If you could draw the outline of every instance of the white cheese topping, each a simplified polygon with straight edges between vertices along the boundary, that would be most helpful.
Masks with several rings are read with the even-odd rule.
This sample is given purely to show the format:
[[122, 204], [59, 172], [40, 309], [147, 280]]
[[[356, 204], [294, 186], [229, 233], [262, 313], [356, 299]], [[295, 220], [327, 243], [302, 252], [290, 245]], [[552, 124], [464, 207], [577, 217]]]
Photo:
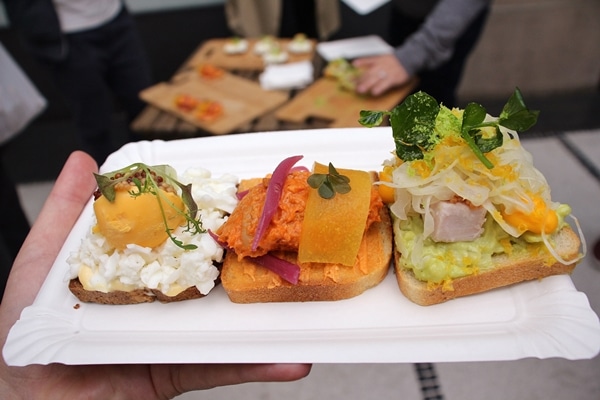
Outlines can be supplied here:
[[[201, 293], [206, 295], [213, 287], [219, 272], [213, 263], [222, 261], [224, 251], [208, 233], [191, 235], [183, 226], [174, 231], [173, 235], [184, 244], [194, 244], [198, 248], [194, 250], [183, 250], [168, 239], [161, 245], [154, 249], [131, 244], [121, 251], [114, 249], [101, 234], [92, 232], [92, 228], [95, 224], [95, 217], [93, 223], [77, 252], [72, 252], [67, 261], [70, 267], [68, 279], [79, 278], [86, 290], [95, 290], [106, 292], [117, 290], [128, 291], [143, 288], [158, 289], [166, 295], [173, 296], [189, 287], [196, 286]], [[214, 231], [222, 225], [237, 203], [236, 190], [238, 179], [232, 175], [224, 175], [219, 178], [213, 178], [208, 170], [200, 168], [194, 168], [186, 171], [178, 180], [184, 184], [192, 183], [192, 195], [198, 205], [199, 215], [204, 229]]]

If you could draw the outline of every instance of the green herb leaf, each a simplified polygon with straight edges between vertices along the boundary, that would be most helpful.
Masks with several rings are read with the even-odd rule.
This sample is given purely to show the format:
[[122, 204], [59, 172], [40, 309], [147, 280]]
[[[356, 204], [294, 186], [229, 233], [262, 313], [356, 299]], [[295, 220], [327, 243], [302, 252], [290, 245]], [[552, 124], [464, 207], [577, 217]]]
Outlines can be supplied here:
[[[494, 166], [484, 154], [502, 146], [503, 142], [503, 136], [499, 126], [519, 131], [524, 131], [532, 127], [537, 121], [539, 111], [532, 111], [527, 108], [520, 91], [517, 87], [505, 105], [498, 119], [494, 121], [485, 122], [486, 110], [481, 105], [474, 103], [469, 103], [465, 109], [463, 115], [463, 120], [461, 131], [462, 136], [477, 156], [487, 168], [491, 169]], [[482, 128], [490, 127], [494, 128], [494, 135], [484, 138]]]
[[469, 103], [465, 108], [463, 113], [462, 128], [463, 129], [468, 131], [474, 129], [479, 126], [483, 123], [487, 114], [485, 108], [480, 105], [476, 103]]
[[392, 127], [393, 135], [396, 146], [396, 153], [401, 160], [410, 161], [423, 158], [423, 151], [428, 149], [436, 142], [433, 136], [436, 118], [439, 112], [439, 106], [436, 100], [429, 95], [423, 92], [418, 92], [407, 97], [404, 102], [394, 108], [391, 112], [383, 111], [372, 111], [364, 110], [360, 112], [360, 116], [359, 123], [367, 127], [379, 126], [383, 120], [383, 115], [390, 115], [390, 123]]
[[142, 187], [142, 183], [138, 178], [132, 177], [132, 181], [135, 185], [137, 189], [137, 192], [131, 189], [128, 193], [133, 197], [139, 196], [140, 195], [146, 192], [145, 187], [147, 187], [146, 184], [147, 180], [145, 180], [144, 185], [144, 187]]
[[[344, 194], [350, 192], [351, 188], [349, 184], [349, 179], [345, 176], [329, 176], [329, 181], [337, 193]], [[346, 179], [341, 179], [344, 178]]]
[[318, 188], [318, 192], [321, 197], [325, 199], [330, 199], [334, 197], [335, 195], [335, 190], [332, 184], [328, 181], [326, 181]]
[[339, 174], [339, 173], [333, 165], [332, 163], [329, 163], [329, 170], [328, 179], [334, 189], [337, 193], [344, 194], [350, 192], [351, 188], [349, 184], [350, 180], [347, 176]]
[[381, 125], [383, 121], [384, 116], [391, 113], [387, 111], [378, 111], [360, 110], [360, 117], [358, 122], [362, 125], [368, 127], [373, 127]]
[[176, 181], [176, 183], [181, 190], [181, 195], [182, 199], [188, 210], [188, 213], [191, 218], [195, 219], [197, 214], [198, 210], [197, 204], [193, 198], [192, 193], [192, 184], [184, 185]]
[[343, 194], [350, 192], [351, 188], [350, 183], [349, 185], [350, 179], [346, 176], [340, 174], [335, 168], [332, 163], [329, 163], [328, 172], [327, 174], [320, 174], [316, 173], [309, 176], [307, 182], [312, 189], [317, 189], [320, 196], [325, 199], [330, 199], [334, 197], [336, 193]]
[[435, 124], [436, 118], [439, 112], [439, 106], [436, 100], [431, 96], [423, 92], [418, 92], [408, 97], [403, 102], [392, 110], [390, 119], [394, 140], [396, 144], [396, 152], [399, 158], [405, 161], [410, 161], [423, 158], [423, 152], [429, 150], [437, 140], [434, 134]]
[[114, 186], [114, 182], [107, 176], [94, 173], [94, 176], [97, 183], [99, 189], [103, 196], [105, 196], [109, 202], [113, 202], [116, 196], [116, 194]]
[[503, 137], [499, 129], [496, 127], [494, 136], [487, 138], [483, 137], [481, 129], [485, 126], [484, 121], [486, 117], [487, 113], [484, 107], [476, 103], [470, 103], [464, 108], [461, 130], [461, 135], [482, 163], [488, 168], [493, 168], [493, 164], [485, 157], [484, 153], [488, 152], [502, 145]]
[[462, 136], [463, 138], [481, 162], [489, 169], [493, 168], [493, 164], [485, 156], [482, 151], [478, 146], [474, 138], [474, 135], [472, 135], [473, 130], [471, 133], [463, 133]]
[[308, 177], [307, 181], [310, 187], [316, 189], [325, 183], [327, 176], [326, 174], [313, 174]]
[[518, 131], [526, 131], [536, 124], [540, 112], [536, 110], [529, 110], [524, 102], [522, 94], [518, 88], [516, 88], [501, 112], [498, 121], [499, 125], [506, 127], [506, 128]]
[[495, 126], [495, 135], [488, 138], [484, 138], [481, 131], [473, 132], [473, 136], [475, 140], [476, 145], [481, 152], [486, 153], [491, 151], [496, 148], [501, 147], [503, 143], [503, 136], [499, 128]]

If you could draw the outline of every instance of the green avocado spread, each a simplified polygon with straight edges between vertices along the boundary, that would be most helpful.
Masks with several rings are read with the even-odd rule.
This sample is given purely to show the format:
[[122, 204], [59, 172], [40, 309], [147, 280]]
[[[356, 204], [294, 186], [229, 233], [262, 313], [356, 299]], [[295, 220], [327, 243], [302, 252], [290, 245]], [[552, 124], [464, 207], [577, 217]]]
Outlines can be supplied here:
[[[394, 219], [394, 233], [397, 247], [402, 254], [400, 259], [401, 267], [411, 269], [417, 279], [434, 284], [449, 283], [452, 279], [484, 272], [494, 267], [493, 256], [500, 254], [517, 254], [526, 250], [531, 251], [531, 245], [535, 245], [541, 251], [547, 251], [543, 243], [541, 235], [527, 233], [518, 238], [513, 237], [504, 231], [489, 215], [484, 225], [484, 231], [481, 236], [472, 241], [446, 243], [436, 242], [429, 238], [423, 239], [423, 221], [420, 215], [414, 215], [405, 220]], [[568, 205], [561, 204], [556, 211], [559, 218], [559, 228], [565, 225], [564, 218], [572, 211]]]

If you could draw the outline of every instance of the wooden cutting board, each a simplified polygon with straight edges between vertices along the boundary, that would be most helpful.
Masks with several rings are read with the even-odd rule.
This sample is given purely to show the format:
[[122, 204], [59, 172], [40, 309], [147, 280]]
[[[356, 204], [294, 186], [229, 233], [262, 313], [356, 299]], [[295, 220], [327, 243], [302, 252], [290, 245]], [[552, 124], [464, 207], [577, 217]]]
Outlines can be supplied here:
[[[224, 45], [229, 39], [213, 39], [205, 42], [201, 47], [188, 62], [188, 65], [196, 66], [201, 64], [206, 63], [229, 70], [241, 70], [262, 71], [265, 67], [262, 57], [254, 52], [254, 46], [259, 39], [248, 39], [248, 49], [245, 53], [239, 54], [227, 54], [224, 50]], [[307, 53], [295, 54], [288, 51], [288, 63], [303, 61], [307, 60], [311, 61], [314, 56], [314, 49], [317, 41], [311, 40], [313, 50]], [[282, 49], [286, 49], [291, 39], [286, 39], [278, 38], [277, 41], [280, 45]]]
[[[162, 82], [139, 93], [141, 98], [152, 105], [183, 119], [200, 128], [216, 135], [225, 134], [233, 132], [240, 126], [278, 107], [288, 100], [289, 94], [285, 92], [263, 90], [258, 83], [225, 72], [221, 77], [210, 79], [203, 78], [193, 69], [179, 75], [170, 83]], [[175, 107], [175, 97], [181, 94], [191, 95], [199, 100], [210, 100], [219, 102], [223, 107], [223, 115], [211, 122], [204, 122], [196, 119], [192, 113], [187, 113]]]
[[335, 80], [328, 78], [322, 77], [300, 93], [292, 100], [277, 110], [276, 116], [279, 120], [298, 123], [304, 122], [310, 118], [317, 118], [331, 121], [329, 127], [361, 127], [358, 122], [360, 110], [390, 110], [398, 104], [411, 93], [417, 83], [411, 83], [400, 88], [389, 91], [381, 96], [375, 97], [357, 94], [357, 93], [341, 89]]

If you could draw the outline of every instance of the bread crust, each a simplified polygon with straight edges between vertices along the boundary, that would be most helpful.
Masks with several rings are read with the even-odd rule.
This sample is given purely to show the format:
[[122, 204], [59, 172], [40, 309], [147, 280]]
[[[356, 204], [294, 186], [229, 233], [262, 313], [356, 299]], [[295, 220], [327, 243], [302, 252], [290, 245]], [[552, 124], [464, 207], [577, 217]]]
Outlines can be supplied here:
[[[388, 273], [393, 250], [391, 218], [387, 206], [380, 210], [381, 221], [372, 224], [364, 236], [357, 263], [352, 267], [335, 264], [312, 263], [300, 265], [301, 272], [298, 284], [294, 285], [283, 280], [276, 274], [263, 267], [257, 265], [248, 258], [244, 258], [240, 261], [234, 251], [230, 250], [226, 254], [221, 275], [222, 284], [231, 301], [235, 303], [328, 301], [333, 301], [354, 297], [379, 284]], [[284, 253], [276, 255], [296, 264], [297, 253]]]
[[[525, 252], [510, 256], [506, 255], [494, 256], [495, 267], [490, 271], [454, 279], [450, 289], [441, 284], [435, 285], [430, 285], [426, 282], [418, 280], [410, 269], [401, 267], [400, 260], [401, 254], [395, 248], [394, 253], [395, 265], [394, 269], [400, 290], [410, 301], [423, 306], [427, 306], [442, 303], [452, 299], [479, 293], [525, 281], [540, 279], [554, 275], [571, 274], [577, 263], [567, 265], [555, 260], [547, 254], [533, 254]], [[555, 238], [559, 255], [566, 260], [573, 260], [579, 255], [580, 239], [570, 227], [566, 226], [559, 231]]]
[[89, 291], [84, 288], [78, 278], [69, 281], [69, 289], [80, 301], [88, 303], [94, 303], [112, 305], [122, 305], [146, 303], [153, 302], [157, 300], [162, 303], [176, 302], [204, 297], [195, 286], [188, 288], [175, 296], [168, 296], [156, 289], [138, 289], [131, 291], [114, 291], [106, 293], [99, 291]]

